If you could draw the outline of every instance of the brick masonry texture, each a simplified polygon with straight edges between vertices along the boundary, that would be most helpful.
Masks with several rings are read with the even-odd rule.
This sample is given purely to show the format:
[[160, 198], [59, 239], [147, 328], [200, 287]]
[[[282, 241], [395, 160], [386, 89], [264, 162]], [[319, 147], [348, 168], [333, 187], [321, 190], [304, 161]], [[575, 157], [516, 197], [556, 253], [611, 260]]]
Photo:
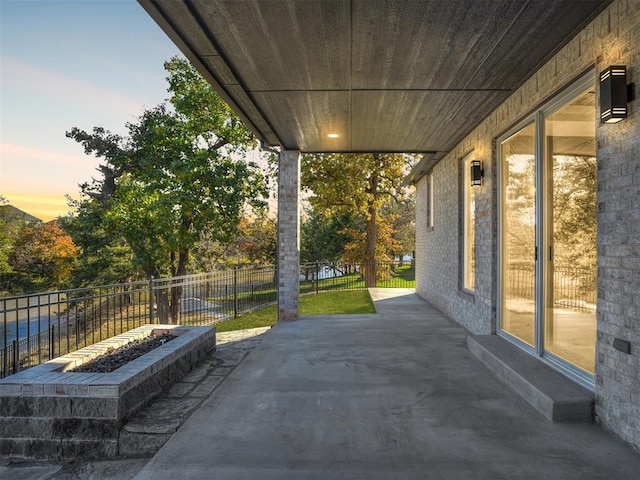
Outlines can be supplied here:
[[[495, 139], [588, 70], [598, 73], [609, 65], [627, 65], [627, 82], [640, 84], [640, 0], [616, 0], [561, 49], [429, 172], [434, 178], [434, 228], [427, 229], [427, 175], [417, 183], [416, 240], [417, 292], [476, 335], [494, 333], [496, 328], [497, 276], [497, 167]], [[615, 125], [597, 125], [598, 197], [598, 287], [596, 367], [596, 416], [600, 424], [640, 450], [640, 105], [636, 90], [636, 99], [629, 104], [629, 118]], [[476, 291], [472, 294], [461, 292], [459, 278], [459, 226], [456, 220], [460, 215], [460, 159], [470, 152], [485, 165], [484, 184], [476, 189]], [[631, 341], [631, 355], [620, 352], [612, 347], [614, 337]]]
[[292, 320], [298, 318], [299, 306], [299, 257], [300, 217], [299, 204], [300, 182], [300, 155], [298, 151], [282, 151], [279, 156], [278, 191], [278, 320]]
[[[124, 422], [175, 381], [184, 377], [195, 365], [215, 351], [216, 332], [214, 327], [195, 327], [147, 325], [0, 380], [0, 457], [31, 459], [47, 458], [52, 459], [103, 458], [116, 455], [119, 430]], [[156, 349], [110, 373], [97, 374], [85, 373], [65, 373], [59, 370], [66, 365], [72, 367], [103, 352], [111, 345], [117, 345], [158, 329], [174, 329], [184, 331], [179, 337], [161, 348]], [[95, 395], [94, 387], [109, 387], [102, 391], [103, 395]], [[49, 392], [45, 386], [57, 387]]]

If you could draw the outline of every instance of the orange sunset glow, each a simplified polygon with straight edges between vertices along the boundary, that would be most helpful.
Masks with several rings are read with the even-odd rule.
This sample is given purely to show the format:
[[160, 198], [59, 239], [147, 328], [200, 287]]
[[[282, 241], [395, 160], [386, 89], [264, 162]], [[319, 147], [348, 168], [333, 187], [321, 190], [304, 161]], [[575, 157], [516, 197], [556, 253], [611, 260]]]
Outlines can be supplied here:
[[45, 222], [52, 220], [68, 213], [71, 209], [67, 204], [65, 196], [61, 194], [31, 194], [11, 192], [6, 192], [2, 191], [0, 194], [8, 200], [8, 203], [21, 210], [40, 219]]

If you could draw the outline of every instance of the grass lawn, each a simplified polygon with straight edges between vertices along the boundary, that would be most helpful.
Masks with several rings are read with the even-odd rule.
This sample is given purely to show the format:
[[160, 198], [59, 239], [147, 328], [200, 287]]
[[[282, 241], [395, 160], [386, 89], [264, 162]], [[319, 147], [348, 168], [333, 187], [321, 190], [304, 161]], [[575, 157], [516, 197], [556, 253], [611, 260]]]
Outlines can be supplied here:
[[[300, 287], [301, 293], [307, 293], [315, 291], [316, 287], [319, 291], [325, 291], [349, 289], [359, 289], [364, 288], [365, 282], [361, 272], [355, 272], [357, 273], [345, 274], [335, 277], [331, 277], [319, 280], [317, 288], [313, 281], [300, 281]], [[392, 273], [390, 269], [382, 269], [381, 276], [376, 282], [376, 287], [393, 288], [415, 288], [415, 269], [408, 263], [402, 266], [396, 266]]]
[[[302, 296], [300, 300], [300, 315], [375, 313], [372, 301], [367, 290], [354, 290], [352, 291], [341, 291], [321, 293], [316, 295], [310, 295]], [[272, 305], [263, 309], [231, 319], [216, 324], [217, 331], [221, 332], [270, 326], [276, 323], [277, 317], [277, 305]]]

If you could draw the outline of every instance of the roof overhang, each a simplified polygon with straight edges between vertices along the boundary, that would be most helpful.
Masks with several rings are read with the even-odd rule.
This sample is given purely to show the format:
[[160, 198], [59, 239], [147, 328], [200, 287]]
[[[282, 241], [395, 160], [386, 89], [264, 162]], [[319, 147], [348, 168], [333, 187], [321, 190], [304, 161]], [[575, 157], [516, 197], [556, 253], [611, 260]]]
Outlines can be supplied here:
[[411, 0], [384, 1], [368, 0], [252, 0], [234, 1], [212, 0], [138, 0], [143, 7], [264, 144], [305, 152], [417, 152], [448, 152], [589, 21], [609, 4], [610, 0], [515, 1]]

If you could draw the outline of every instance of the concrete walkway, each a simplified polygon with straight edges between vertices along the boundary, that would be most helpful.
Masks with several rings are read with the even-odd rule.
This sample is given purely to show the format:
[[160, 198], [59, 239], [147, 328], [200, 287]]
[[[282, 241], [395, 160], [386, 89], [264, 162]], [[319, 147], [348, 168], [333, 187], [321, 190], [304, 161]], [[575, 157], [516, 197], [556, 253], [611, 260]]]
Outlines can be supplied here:
[[280, 323], [262, 336], [262, 342], [235, 369], [134, 478], [142, 480], [183, 479], [447, 479], [546, 479], [579, 480], [623, 478], [639, 478], [640, 456], [593, 424], [551, 424], [499, 383], [465, 348], [466, 331], [447, 320], [441, 313], [408, 290], [373, 289], [372, 293], [377, 309], [377, 315], [310, 316], [294, 322]]

